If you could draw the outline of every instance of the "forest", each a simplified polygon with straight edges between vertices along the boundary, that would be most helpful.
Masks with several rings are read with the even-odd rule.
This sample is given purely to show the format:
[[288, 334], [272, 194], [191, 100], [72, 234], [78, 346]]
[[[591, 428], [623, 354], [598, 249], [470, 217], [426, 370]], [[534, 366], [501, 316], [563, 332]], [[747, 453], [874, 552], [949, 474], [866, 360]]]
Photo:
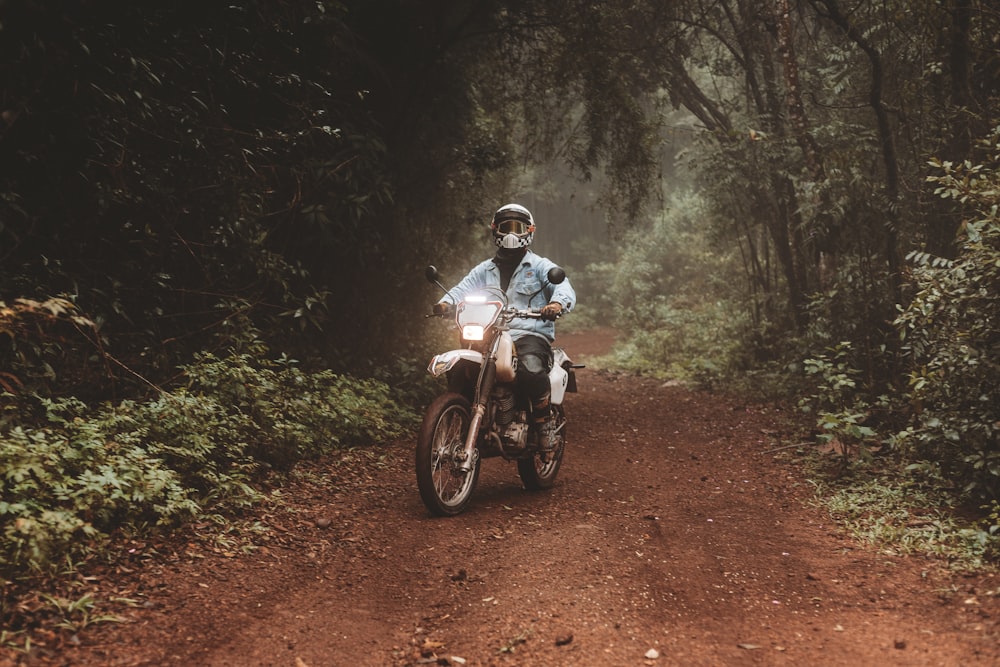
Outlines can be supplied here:
[[197, 516], [224, 516], [261, 500], [262, 480], [279, 476], [298, 460], [407, 434], [434, 388], [423, 372], [432, 349], [450, 334], [425, 316], [439, 295], [422, 277], [429, 263], [454, 280], [490, 253], [487, 225], [494, 210], [510, 200], [528, 205], [538, 221], [537, 249], [567, 268], [581, 300], [566, 327], [609, 326], [623, 333], [613, 366], [712, 390], [798, 405], [814, 426], [810, 437], [839, 446], [848, 467], [943, 491], [976, 515], [985, 554], [1000, 552], [1000, 9], [985, 0], [309, 0], [194, 2], [187, 0], [0, 0], [0, 568], [6, 616], [9, 582], [91, 554], [116, 535], [170, 530]]

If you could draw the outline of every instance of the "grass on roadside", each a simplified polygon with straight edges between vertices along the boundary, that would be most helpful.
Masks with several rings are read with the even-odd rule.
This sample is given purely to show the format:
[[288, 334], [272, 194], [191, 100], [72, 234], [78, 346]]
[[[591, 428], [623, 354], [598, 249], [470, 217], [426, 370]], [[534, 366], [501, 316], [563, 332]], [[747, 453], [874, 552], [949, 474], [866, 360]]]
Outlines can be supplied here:
[[961, 507], [946, 484], [933, 485], [917, 479], [905, 470], [894, 469], [888, 462], [875, 462], [838, 468], [839, 474], [831, 472], [829, 456], [816, 453], [806, 458], [806, 475], [814, 490], [812, 505], [826, 510], [853, 539], [892, 555], [913, 555], [937, 559], [955, 571], [976, 572], [996, 570], [1000, 559], [1000, 511], [995, 501], [992, 507], [980, 508]]

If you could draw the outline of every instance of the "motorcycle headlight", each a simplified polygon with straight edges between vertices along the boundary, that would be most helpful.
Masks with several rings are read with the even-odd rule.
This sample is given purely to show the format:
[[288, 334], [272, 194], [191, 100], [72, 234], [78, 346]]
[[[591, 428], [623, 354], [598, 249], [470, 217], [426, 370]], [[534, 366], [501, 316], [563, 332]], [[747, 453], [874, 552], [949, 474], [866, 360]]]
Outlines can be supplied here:
[[462, 339], [470, 341], [481, 341], [484, 337], [484, 327], [480, 325], [467, 324], [462, 327]]

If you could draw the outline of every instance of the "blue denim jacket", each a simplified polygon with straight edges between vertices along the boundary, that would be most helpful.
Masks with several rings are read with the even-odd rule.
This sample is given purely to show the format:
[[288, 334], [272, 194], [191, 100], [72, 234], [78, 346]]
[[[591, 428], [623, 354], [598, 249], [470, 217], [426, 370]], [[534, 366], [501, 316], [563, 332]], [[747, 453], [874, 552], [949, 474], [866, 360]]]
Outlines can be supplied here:
[[[568, 277], [559, 285], [548, 283], [547, 272], [557, 264], [528, 250], [512, 276], [506, 293], [509, 305], [522, 310], [529, 309], [539, 310], [550, 302], [559, 302], [568, 313], [576, 302], [576, 296]], [[468, 293], [486, 287], [500, 287], [500, 270], [490, 258], [475, 267], [440, 301], [454, 304]], [[552, 343], [555, 337], [555, 323], [539, 319], [517, 318], [511, 324], [511, 334], [514, 341], [526, 334], [540, 335]]]

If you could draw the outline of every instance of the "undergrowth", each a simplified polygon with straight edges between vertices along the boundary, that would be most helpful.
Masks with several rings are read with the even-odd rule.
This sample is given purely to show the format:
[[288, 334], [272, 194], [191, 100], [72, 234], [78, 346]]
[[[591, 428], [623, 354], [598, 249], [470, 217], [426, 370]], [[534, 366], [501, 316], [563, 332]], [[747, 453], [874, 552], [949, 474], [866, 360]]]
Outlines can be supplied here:
[[186, 383], [146, 401], [129, 400], [92, 407], [72, 398], [54, 399], [3, 394], [3, 414], [0, 420], [0, 535], [0, 577], [10, 580], [53, 571], [61, 562], [81, 560], [100, 550], [112, 531], [138, 532], [164, 530], [205, 517], [231, 515], [262, 500], [258, 487], [271, 471], [286, 471], [296, 462], [338, 449], [392, 439], [415, 422], [415, 414], [395, 402], [389, 387], [382, 382], [341, 376], [328, 371], [306, 373], [289, 360], [267, 361], [257, 349], [254, 354], [233, 354], [224, 358], [205, 353], [183, 369]]
[[807, 460], [807, 473], [814, 490], [813, 505], [824, 509], [854, 539], [888, 554], [917, 556], [937, 559], [956, 571], [971, 572], [995, 569], [1000, 561], [1000, 508], [995, 501], [991, 507], [961, 507], [953, 490], [943, 479], [934, 484], [886, 461], [857, 463], [844, 468], [841, 461], [831, 467], [830, 455], [817, 454]]

